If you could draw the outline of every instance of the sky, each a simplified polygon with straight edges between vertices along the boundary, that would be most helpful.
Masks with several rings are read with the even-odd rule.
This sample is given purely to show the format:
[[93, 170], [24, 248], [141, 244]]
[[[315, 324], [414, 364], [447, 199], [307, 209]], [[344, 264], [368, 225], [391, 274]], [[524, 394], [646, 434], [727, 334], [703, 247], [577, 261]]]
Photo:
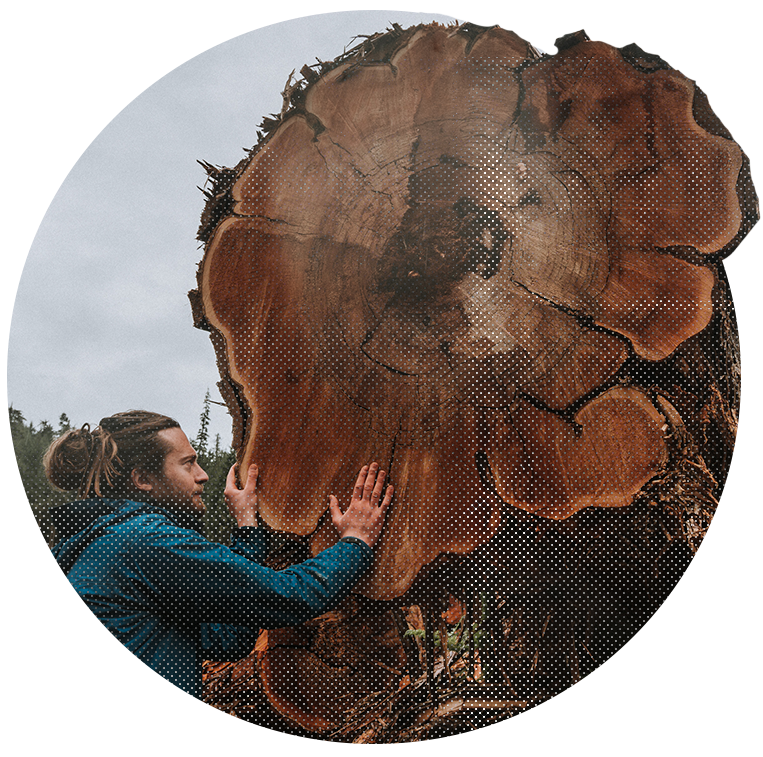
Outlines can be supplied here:
[[[376, 3], [269, 4], [231, 0], [219, 5], [193, 0], [132, 0], [129, 6], [82, 0], [59, 3], [41, 0], [4, 10], [5, 39], [1, 47], [5, 114], [2, 124], [4, 181], [0, 183], [3, 224], [2, 331], [8, 338], [8, 400], [35, 422], [67, 412], [75, 423], [91, 422], [136, 403], [174, 414], [186, 428], [195, 431], [205, 390], [214, 390], [217, 374], [209, 336], [192, 328], [187, 296], [201, 252], [194, 239], [203, 201], [196, 187], [205, 177], [196, 159], [232, 166], [254, 142], [260, 117], [280, 108], [280, 91], [289, 72], [316, 57], [333, 58], [354, 34], [381, 30], [389, 21], [413, 22], [399, 10], [311, 18], [284, 26], [263, 27], [320, 12], [373, 8]], [[573, 752], [588, 755], [753, 754], [759, 742], [761, 643], [759, 539], [763, 526], [758, 470], [763, 408], [759, 281], [763, 281], [760, 223], [726, 264], [737, 311], [742, 349], [742, 406], [736, 451], [721, 505], [703, 546], [667, 602], [627, 646], [581, 684], [515, 720], [455, 738], [409, 748], [424, 754], [477, 749], [542, 756]], [[105, 633], [62, 576], [34, 525], [15, 468], [6, 424], [0, 449], [6, 483], [2, 558], [6, 692], [4, 740], [14, 753], [36, 754], [70, 745], [81, 755], [112, 754], [196, 754], [310, 747], [311, 754], [334, 753], [342, 746], [298, 740], [238, 722], [195, 701], [155, 675]], [[557, 37], [584, 28], [590, 36], [620, 47], [635, 41], [700, 83], [717, 114], [751, 158], [753, 178], [763, 188], [758, 25], [743, 0], [708, 6], [663, 0], [620, 5], [592, 0], [516, 4], [442, 1], [421, 14], [504, 26], [550, 53]], [[213, 431], [224, 436], [230, 428], [222, 407], [214, 406]]]
[[[343, 16], [323, 14], [244, 34], [200, 54], [162, 77], [126, 106], [93, 141], [72, 168], [44, 216], [26, 260], [13, 311], [8, 356], [8, 399], [30, 421], [56, 423], [64, 411], [75, 426], [88, 422], [94, 426], [101, 417], [130, 408], [151, 409], [177, 418], [191, 437], [196, 433], [206, 391], [216, 403], [222, 400], [216, 386], [219, 376], [209, 335], [193, 328], [187, 292], [196, 286], [196, 267], [204, 252], [195, 239], [204, 202], [200, 188], [207, 175], [197, 160], [234, 167], [257, 140], [256, 130], [264, 116], [281, 110], [281, 92], [290, 73], [317, 59], [330, 60], [343, 52], [355, 35], [385, 30], [393, 19], [405, 26], [436, 20], [448, 23], [453, 17], [433, 14], [362, 12]], [[219, 433], [224, 446], [231, 443], [231, 418], [223, 405], [211, 405], [211, 438]]]

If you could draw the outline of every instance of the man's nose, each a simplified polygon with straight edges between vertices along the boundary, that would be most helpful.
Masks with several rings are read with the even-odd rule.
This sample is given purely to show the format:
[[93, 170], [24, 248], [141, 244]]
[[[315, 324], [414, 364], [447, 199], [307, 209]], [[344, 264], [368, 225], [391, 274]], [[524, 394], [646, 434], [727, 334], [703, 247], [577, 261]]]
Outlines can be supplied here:
[[208, 481], [209, 477], [207, 473], [201, 467], [197, 465], [198, 469], [197, 476], [197, 483], [204, 483]]

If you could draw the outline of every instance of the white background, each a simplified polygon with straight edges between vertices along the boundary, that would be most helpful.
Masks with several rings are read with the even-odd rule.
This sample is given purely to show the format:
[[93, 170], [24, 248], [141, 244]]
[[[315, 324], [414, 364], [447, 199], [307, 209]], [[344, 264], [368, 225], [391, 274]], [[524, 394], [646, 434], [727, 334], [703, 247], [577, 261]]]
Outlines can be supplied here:
[[[756, 430], [763, 429], [760, 294], [763, 268], [759, 225], [727, 263], [740, 326], [743, 378], [741, 421], [735, 457], [719, 511], [703, 547], [666, 604], [623, 650], [579, 685], [519, 718], [474, 733], [409, 747], [420, 754], [492, 749], [506, 753], [611, 755], [747, 755], [760, 753], [761, 624], [758, 546], [763, 531]], [[228, 39], [267, 24], [317, 12], [378, 8], [369, 3], [280, 4], [264, 9], [255, 2], [133, 1], [122, 4], [70, 0], [17, 4], [4, 12], [2, 158], [3, 265], [2, 332], [6, 342], [15, 291], [25, 257], [46, 208], [79, 155], [123, 107], [160, 77], [193, 56]], [[9, 754], [37, 755], [49, 750], [83, 755], [245, 754], [266, 749], [298, 749], [320, 754], [353, 748], [289, 737], [240, 722], [200, 704], [154, 674], [115, 641], [79, 601], [51, 558], [27, 508], [4, 421], [0, 435], [4, 479], [2, 556], [3, 742]], [[699, 83], [723, 122], [751, 158], [753, 177], [763, 189], [758, 27], [747, 3], [736, 0], [707, 6], [666, 1], [623, 4], [545, 1], [512, 7], [511, 3], [449, 2], [398, 9], [449, 15], [485, 25], [497, 23], [551, 53], [555, 38], [584, 27], [590, 37], [619, 47], [635, 41]]]

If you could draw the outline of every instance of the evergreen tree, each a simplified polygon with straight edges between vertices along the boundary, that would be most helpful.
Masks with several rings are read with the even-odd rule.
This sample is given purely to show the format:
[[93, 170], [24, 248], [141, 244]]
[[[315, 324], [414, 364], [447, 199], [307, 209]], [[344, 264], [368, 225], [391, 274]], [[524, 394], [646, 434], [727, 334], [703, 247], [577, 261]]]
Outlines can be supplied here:
[[59, 420], [59, 427], [57, 431], [57, 436], [63, 435], [66, 431], [70, 430], [71, 426], [70, 420], [66, 413], [61, 413]]
[[49, 507], [64, 503], [67, 495], [54, 489], [49, 483], [44, 473], [42, 461], [45, 452], [53, 440], [65, 430], [64, 413], [57, 433], [48, 421], [43, 421], [37, 426], [27, 421], [21, 412], [11, 406], [8, 410], [13, 444], [17, 463], [25, 492], [38, 524], [49, 544], [55, 540], [55, 533], [48, 511]]
[[209, 455], [208, 443], [211, 399], [209, 390], [207, 388], [203, 404], [203, 409], [200, 418], [200, 424], [199, 429], [193, 442], [193, 446], [200, 457]]
[[210, 449], [209, 442], [209, 429], [211, 402], [209, 390], [206, 391], [198, 431], [194, 439], [193, 444], [198, 456], [199, 463], [209, 476], [209, 480], [205, 486], [204, 499], [206, 510], [204, 517], [204, 528], [206, 537], [219, 543], [228, 543], [235, 523], [225, 504], [223, 494], [228, 471], [235, 462], [235, 454], [232, 449], [222, 449], [219, 433], [216, 435], [214, 447]]

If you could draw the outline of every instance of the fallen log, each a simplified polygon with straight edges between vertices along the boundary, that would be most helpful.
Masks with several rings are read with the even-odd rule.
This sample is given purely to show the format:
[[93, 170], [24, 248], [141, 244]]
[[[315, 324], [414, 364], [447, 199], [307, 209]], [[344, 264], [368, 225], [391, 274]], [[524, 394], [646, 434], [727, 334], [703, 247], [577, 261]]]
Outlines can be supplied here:
[[[209, 330], [221, 369], [220, 387], [234, 418], [234, 442], [243, 466], [254, 460], [261, 466], [261, 515], [269, 527], [301, 537], [314, 554], [337, 539], [326, 516], [327, 494], [349, 491], [356, 469], [373, 458], [388, 469], [397, 492], [372, 570], [340, 617], [343, 654], [293, 632], [272, 632], [257, 665], [271, 705], [301, 728], [351, 738], [346, 719], [363, 696], [397, 687], [418, 661], [436, 698], [433, 659], [449, 655], [435, 647], [435, 621], [453, 596], [463, 603], [464, 645], [481, 633], [479, 652], [469, 646], [463, 681], [472, 680], [475, 659], [513, 694], [505, 701], [539, 702], [578, 680], [620, 647], [658, 607], [687, 566], [711, 520], [730, 462], [738, 413], [739, 361], [732, 303], [722, 264], [759, 217], [748, 162], [693, 81], [633, 44], [621, 50], [574, 33], [557, 41], [557, 55], [542, 55], [511, 31], [467, 25], [431, 25], [373, 35], [333, 62], [306, 69], [286, 91], [283, 113], [265, 120], [260, 141], [234, 170], [206, 166], [211, 184], [199, 234], [206, 247], [191, 298], [196, 326]], [[417, 662], [395, 612], [414, 606], [424, 610]], [[370, 627], [384, 639], [369, 645]], [[449, 713], [480, 709], [451, 705]]]

